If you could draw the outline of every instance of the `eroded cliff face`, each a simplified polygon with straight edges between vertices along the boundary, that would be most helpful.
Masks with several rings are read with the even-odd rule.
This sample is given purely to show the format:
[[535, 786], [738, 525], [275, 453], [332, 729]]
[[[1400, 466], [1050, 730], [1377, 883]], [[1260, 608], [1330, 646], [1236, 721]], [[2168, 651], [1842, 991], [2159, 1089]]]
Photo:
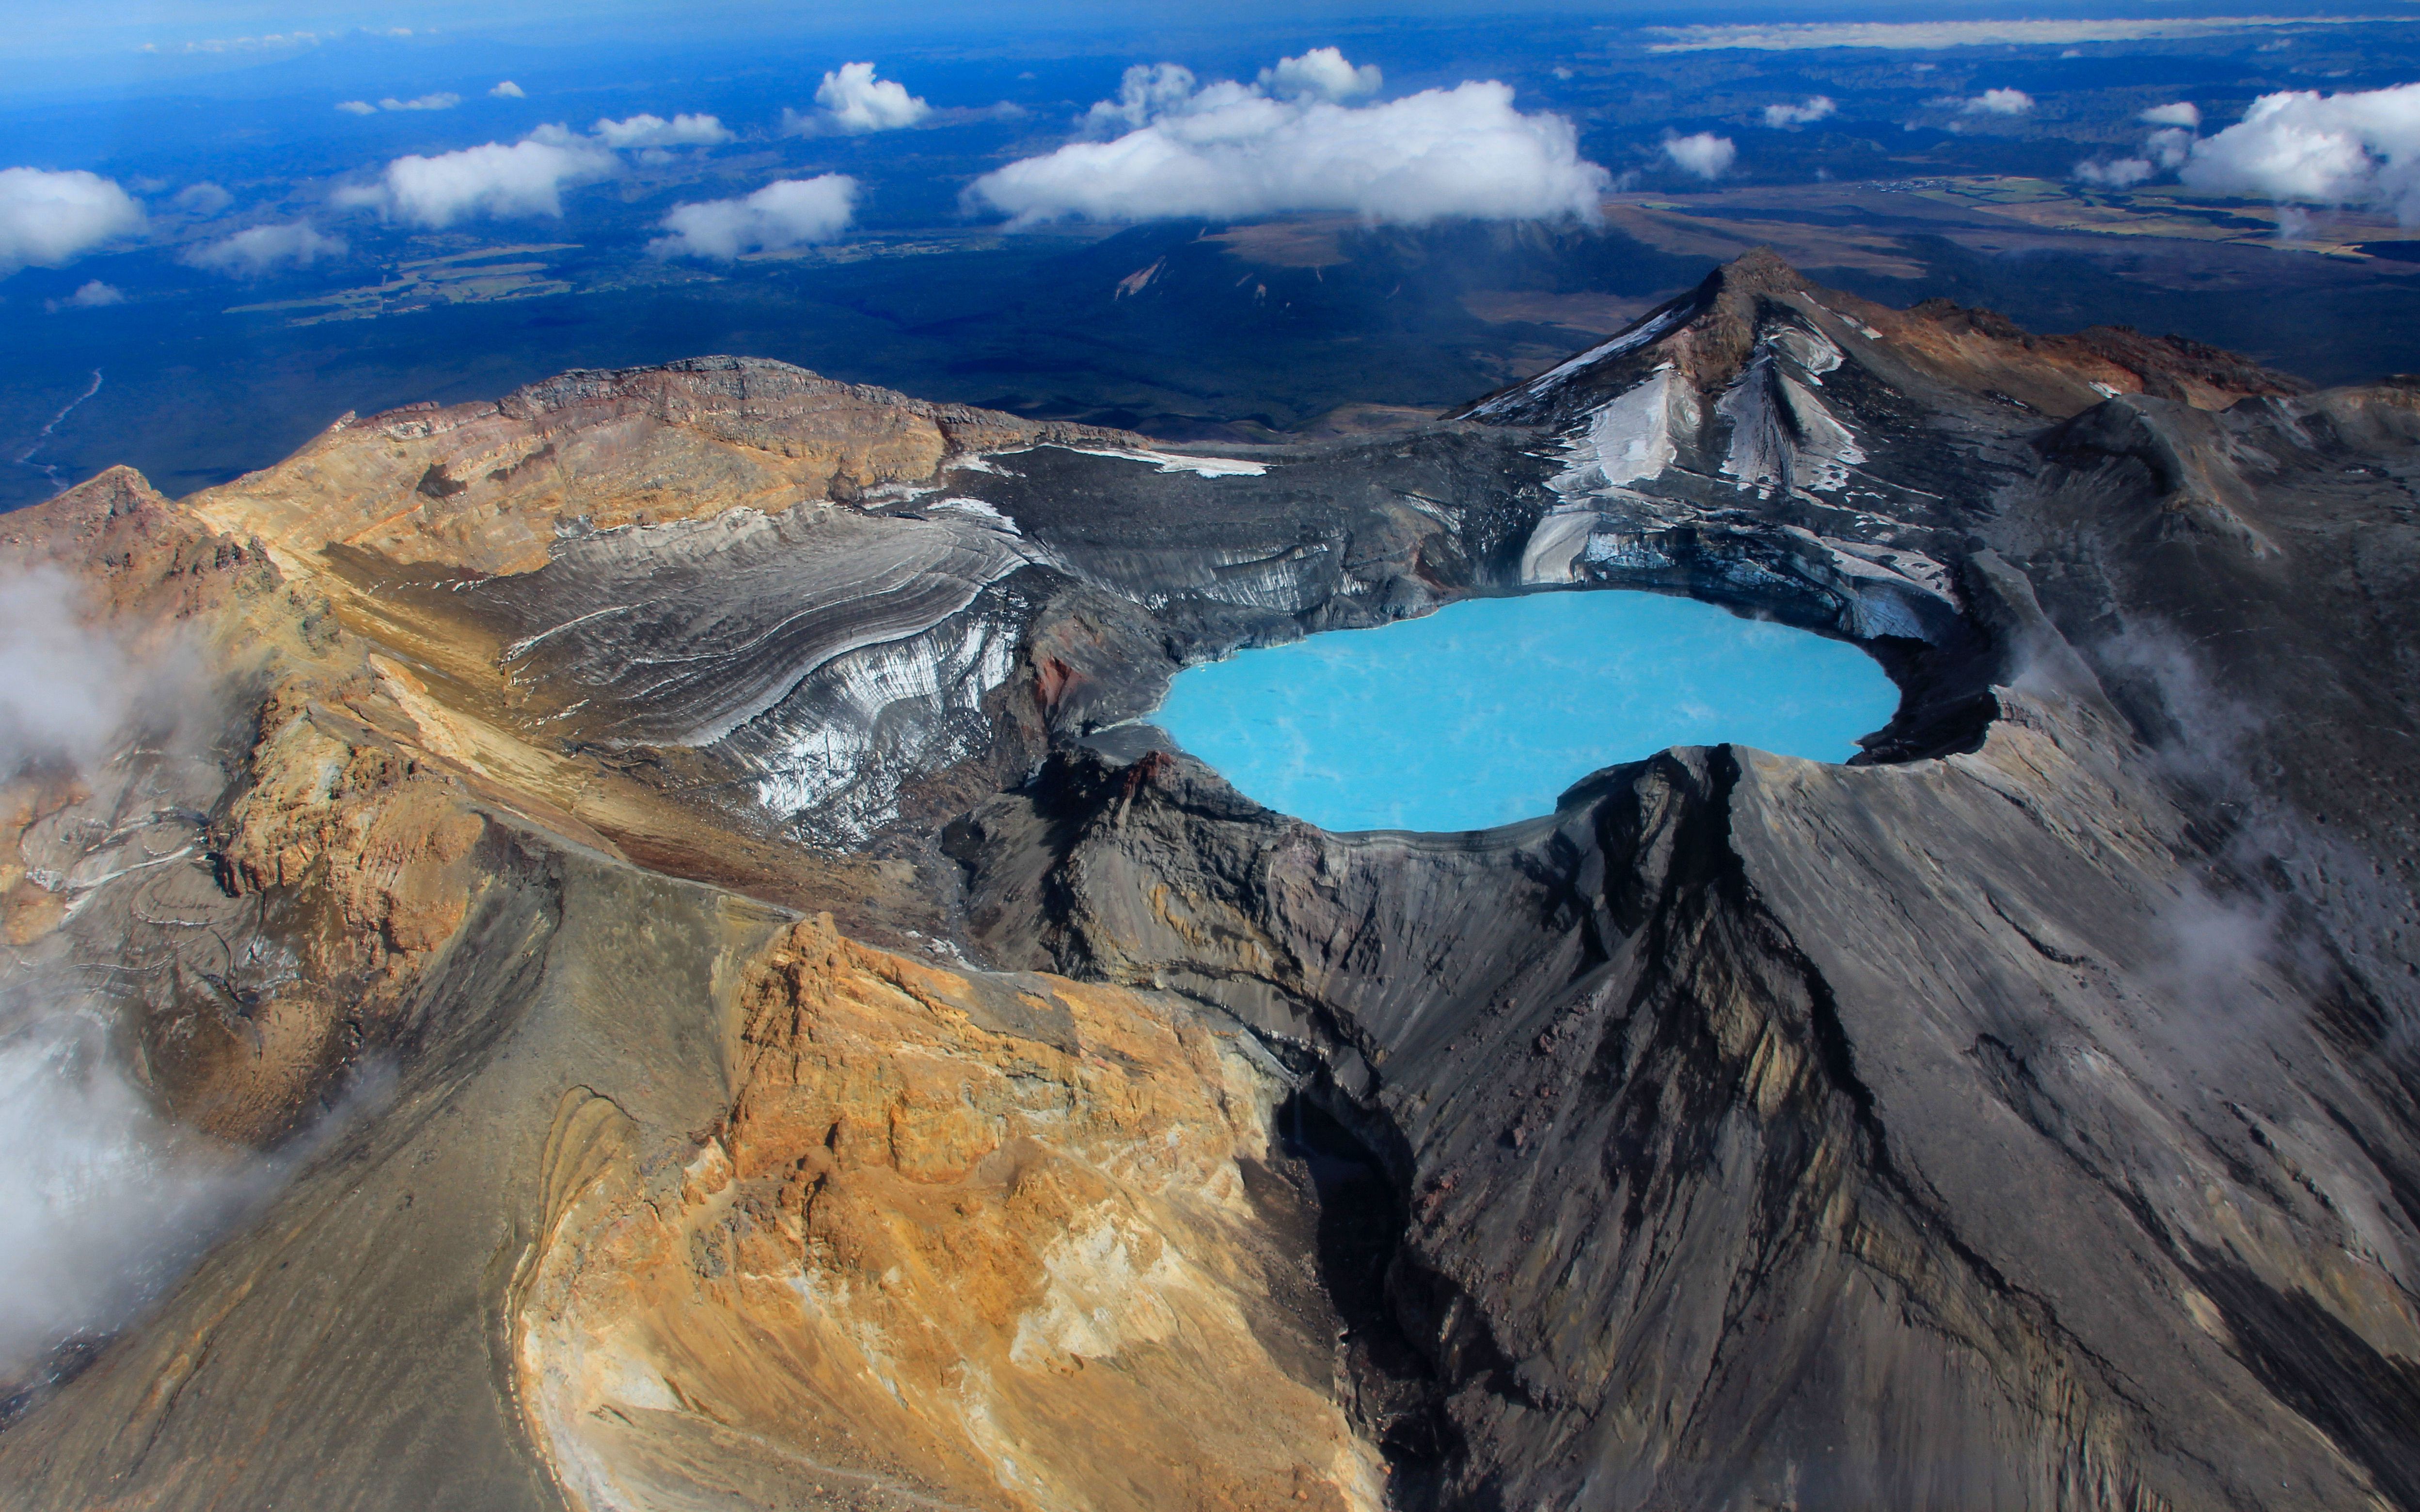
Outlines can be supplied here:
[[728, 1115], [669, 1155], [647, 1151], [626, 1116], [583, 1088], [566, 1094], [547, 1149], [547, 1224], [520, 1280], [515, 1358], [522, 1402], [566, 1494], [582, 1508], [743, 1504], [802, 1487], [869, 1504], [1119, 1508], [1384, 1505], [1384, 1469], [1337, 1404], [1333, 1357], [1299, 1247], [1301, 1212], [1265, 1164], [1272, 1081], [1178, 1001], [1054, 978], [949, 972], [845, 941], [824, 918], [797, 925], [753, 965], [740, 987], [736, 1094]]
[[[13, 777], [0, 807], [10, 972], [87, 973], [157, 1103], [275, 1168], [273, 1186], [142, 1319], [22, 1370], [0, 1467], [27, 1505], [480, 1505], [2420, 1507], [2420, 1132], [2411, 1113], [2414, 949], [2409, 768], [2420, 432], [2409, 383], [2317, 393], [2230, 355], [2118, 330], [2034, 339], [1983, 311], [1873, 307], [1757, 256], [1593, 349], [1433, 427], [1237, 457], [1188, 458], [730, 360], [558, 378], [496, 403], [348, 421], [281, 467], [178, 504], [117, 472], [7, 522], [10, 561], [70, 572], [113, 640], [192, 658], [182, 719]], [[1900, 682], [1899, 716], [1844, 767], [1727, 748], [1671, 751], [1584, 779], [1550, 816], [1474, 836], [1330, 835], [1261, 809], [1139, 725], [1181, 665], [1234, 649], [1548, 587], [1681, 591], [1859, 642]]]

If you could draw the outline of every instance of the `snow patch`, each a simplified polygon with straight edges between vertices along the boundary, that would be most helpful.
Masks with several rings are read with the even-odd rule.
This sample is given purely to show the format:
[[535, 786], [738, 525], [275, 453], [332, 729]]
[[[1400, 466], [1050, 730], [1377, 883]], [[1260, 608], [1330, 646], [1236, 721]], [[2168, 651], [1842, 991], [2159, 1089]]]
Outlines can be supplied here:
[[827, 827], [861, 840], [896, 817], [897, 792], [908, 779], [973, 754], [969, 742], [982, 731], [981, 700], [1009, 678], [1014, 666], [1018, 632], [976, 614], [908, 638], [857, 649], [826, 663], [799, 691], [809, 695], [809, 716], [795, 727], [778, 729], [779, 749], [759, 761], [758, 801], [773, 812], [795, 817], [816, 810]]
[[1161, 473], [1191, 472], [1203, 477], [1259, 476], [1267, 472], [1267, 464], [1237, 459], [1167, 453], [1151, 450], [1094, 448], [1072, 446], [1063, 449], [1085, 455], [1150, 463]]
[[1659, 476], [1677, 455], [1676, 431], [1694, 431], [1701, 419], [1693, 388], [1668, 363], [1640, 384], [1590, 412], [1586, 427], [1564, 443], [1570, 465], [1548, 484], [1559, 495], [1570, 497]]
[[1867, 459], [1852, 432], [1833, 416], [1813, 392], [1778, 369], [1769, 348], [1759, 354], [1740, 381], [1716, 404], [1717, 410], [1734, 423], [1722, 471], [1761, 496], [1776, 486], [1784, 490], [1838, 491], [1847, 486], [1850, 469]]
[[1841, 365], [1843, 355], [1839, 347], [1821, 332], [1795, 327], [1782, 327], [1767, 338], [1777, 347], [1797, 362], [1812, 382], [1821, 385], [1821, 375], [1836, 370]]
[[1524, 585], [1563, 584], [1575, 580], [1575, 566], [1601, 515], [1592, 506], [1581, 505], [1555, 508], [1541, 519], [1525, 547], [1520, 576]]
[[1163, 258], [1127, 275], [1116, 285], [1113, 300], [1140, 294], [1159, 277], [1166, 266]]
[[987, 501], [970, 497], [953, 496], [921, 506], [929, 511], [943, 511], [971, 517], [985, 525], [1013, 535], [1020, 535], [1021, 532], [1014, 520]]
[[1643, 347], [1678, 328], [1696, 311], [1693, 305], [1680, 305], [1668, 309], [1591, 348], [1586, 350], [1510, 391], [1474, 408], [1470, 412], [1473, 417], [1503, 412], [1516, 402], [1539, 397], [1573, 375], [1598, 363]]
[[1842, 606], [1838, 628], [1860, 639], [1893, 637], [1932, 640], [1943, 625], [1955, 621], [1963, 610], [1947, 568], [1922, 552], [1814, 534], [1794, 526], [1784, 530], [1809, 547], [1813, 576], [1839, 596]]

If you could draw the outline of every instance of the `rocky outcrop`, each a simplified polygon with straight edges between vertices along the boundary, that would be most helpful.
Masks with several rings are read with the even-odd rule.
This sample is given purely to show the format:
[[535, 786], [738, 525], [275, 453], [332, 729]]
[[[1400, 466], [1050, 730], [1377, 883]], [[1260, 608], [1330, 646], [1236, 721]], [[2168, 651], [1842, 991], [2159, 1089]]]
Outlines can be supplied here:
[[256, 596], [280, 585], [280, 576], [258, 539], [217, 532], [161, 495], [132, 469], [116, 466], [36, 508], [0, 517], [0, 558], [19, 571], [44, 565], [73, 571], [91, 594], [85, 609], [115, 631], [151, 630], [221, 609], [232, 598]]
[[948, 972], [846, 942], [822, 918], [794, 927], [743, 981], [734, 1102], [668, 1164], [648, 1151], [626, 1115], [583, 1088], [566, 1095], [546, 1155], [544, 1233], [520, 1281], [516, 1353], [522, 1400], [567, 1496], [576, 1507], [754, 1504], [778, 1487], [877, 1506], [1374, 1508], [1384, 1504], [1384, 1468], [1342, 1412], [1314, 1284], [1294, 1248], [1296, 1202], [1266, 1165], [1270, 1084], [1232, 1041], [1174, 1001], [1058, 979]]

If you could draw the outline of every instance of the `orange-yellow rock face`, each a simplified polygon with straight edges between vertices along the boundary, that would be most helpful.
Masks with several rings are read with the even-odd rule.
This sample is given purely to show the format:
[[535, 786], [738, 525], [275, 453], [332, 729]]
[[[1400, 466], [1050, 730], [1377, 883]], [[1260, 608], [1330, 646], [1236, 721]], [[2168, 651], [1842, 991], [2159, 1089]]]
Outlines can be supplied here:
[[879, 1505], [944, 1504], [1003, 1508], [1378, 1507], [1384, 1496], [1376, 1458], [1336, 1405], [1329, 1342], [1271, 1324], [1280, 1257], [1244, 1183], [1241, 1163], [1263, 1153], [1264, 1092], [1237, 1053], [1166, 1002], [1055, 978], [957, 975], [859, 945], [812, 919], [783, 936], [743, 985], [730, 1118], [671, 1158], [638, 1147], [634, 1127], [609, 1103], [577, 1090], [565, 1100], [549, 1153], [547, 1229], [520, 1281], [517, 1355], [525, 1411], [563, 1485], [588, 1509], [647, 1504], [676, 1486], [684, 1506], [743, 1504], [754, 1487], [811, 1487]]

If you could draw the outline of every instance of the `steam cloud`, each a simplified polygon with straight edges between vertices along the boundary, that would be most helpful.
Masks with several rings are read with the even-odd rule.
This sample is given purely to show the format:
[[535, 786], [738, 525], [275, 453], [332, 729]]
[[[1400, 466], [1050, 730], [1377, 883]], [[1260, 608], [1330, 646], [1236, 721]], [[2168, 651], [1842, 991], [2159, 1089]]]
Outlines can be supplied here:
[[1594, 221], [1610, 178], [1605, 169], [1579, 157], [1573, 124], [1554, 114], [1522, 115], [1513, 109], [1512, 88], [1498, 82], [1469, 82], [1382, 103], [1347, 107], [1334, 93], [1377, 83], [1327, 48], [1276, 64], [1263, 84], [1199, 83], [1190, 70], [1170, 64], [1127, 69], [1118, 100], [1095, 103], [1083, 121], [1092, 135], [1122, 131], [1110, 139], [1078, 142], [983, 176], [969, 190], [969, 201], [1005, 212], [1018, 224], [1072, 217], [1117, 223], [1185, 216], [1242, 217], [1295, 211], [1349, 211], [1374, 222], [1420, 224], [1450, 217]]
[[1661, 149], [1665, 159], [1684, 171], [1711, 182], [1730, 170], [1736, 159], [1736, 147], [1731, 139], [1707, 131], [1665, 140]]
[[[2166, 626], [2137, 625], [2098, 645], [2094, 657], [2109, 688], [2142, 722], [2160, 769], [2228, 825], [2205, 877], [2193, 879], [2157, 915], [2159, 958], [2148, 964], [2152, 977], [2187, 1006], [2205, 1011], [2195, 1026], [2233, 1031], [2214, 1042], [2259, 1045], [2258, 1026], [2268, 1015], [2302, 1011], [2292, 997], [2317, 998], [2340, 973], [2380, 1005], [2409, 1001], [2399, 940], [2413, 900], [2367, 854], [2316, 827], [2253, 774], [2265, 766], [2262, 720], [2206, 669], [2188, 640]], [[2392, 1021], [2388, 1051], [2406, 1057], [2420, 1050], [2420, 1022], [2406, 1010]]]
[[[114, 1057], [110, 1008], [67, 983], [50, 937], [0, 958], [0, 1394], [39, 1381], [57, 1346], [111, 1330], [179, 1274], [224, 1225], [269, 1190], [276, 1173], [271, 1163], [220, 1145], [163, 1119]], [[134, 717], [190, 699], [194, 674], [173, 656], [161, 665], [135, 658], [113, 638], [84, 625], [77, 580], [48, 567], [0, 575], [0, 779], [34, 764], [72, 764], [98, 789]], [[66, 887], [68, 879], [32, 872], [33, 886]], [[38, 855], [55, 867], [70, 864], [71, 855]]]
[[126, 655], [114, 641], [82, 627], [79, 589], [73, 579], [53, 568], [0, 575], [0, 666], [8, 670], [0, 679], [0, 779], [36, 759], [86, 765], [101, 755], [132, 709], [135, 681]]
[[[931, 107], [922, 97], [911, 97], [902, 84], [876, 78], [876, 66], [871, 62], [850, 62], [824, 75], [814, 98], [830, 128], [849, 134], [911, 127], [931, 115]], [[806, 122], [794, 115], [789, 117], [794, 130]]]
[[43, 1006], [23, 990], [0, 1002], [0, 1144], [10, 1155], [0, 1166], [0, 1382], [23, 1382], [57, 1345], [115, 1327], [182, 1271], [223, 1222], [268, 1190], [267, 1167], [169, 1124], [158, 1116], [107, 1052], [106, 1024], [93, 1010]]
[[2240, 123], [2193, 143], [2180, 176], [2186, 184], [2207, 191], [2257, 196], [2288, 203], [2369, 206], [2391, 209], [2404, 225], [2420, 224], [2420, 83], [2370, 91], [2324, 96], [2315, 91], [2280, 92], [2257, 98]]
[[0, 169], [0, 278], [27, 266], [58, 267], [106, 242], [143, 231], [147, 220], [139, 204], [114, 181], [85, 171], [50, 172], [28, 167]]
[[661, 224], [671, 234], [649, 242], [649, 252], [658, 256], [690, 256], [727, 261], [752, 251], [784, 249], [830, 239], [845, 229], [852, 220], [858, 186], [853, 177], [826, 174], [809, 180], [780, 180], [744, 197], [677, 206]]
[[308, 267], [321, 257], [342, 257], [349, 250], [343, 239], [321, 234], [304, 221], [287, 224], [258, 225], [186, 253], [183, 260], [192, 266], [233, 277], [256, 278], [282, 268]]
[[373, 208], [388, 217], [438, 229], [472, 215], [560, 217], [563, 188], [604, 177], [615, 171], [615, 160], [604, 147], [558, 126], [543, 127], [513, 145], [491, 143], [434, 156], [410, 155], [392, 161], [377, 182], [342, 189], [333, 198], [339, 207]]

